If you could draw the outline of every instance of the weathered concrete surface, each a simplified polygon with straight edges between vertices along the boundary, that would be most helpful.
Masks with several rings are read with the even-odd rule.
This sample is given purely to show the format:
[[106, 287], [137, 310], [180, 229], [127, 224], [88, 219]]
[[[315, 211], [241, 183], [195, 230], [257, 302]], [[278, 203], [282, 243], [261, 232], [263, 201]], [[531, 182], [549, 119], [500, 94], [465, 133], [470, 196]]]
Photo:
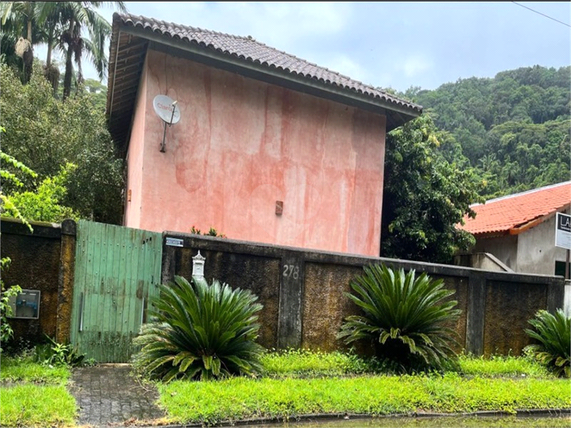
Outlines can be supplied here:
[[250, 289], [262, 296], [260, 300], [265, 306], [260, 315], [263, 327], [262, 343], [267, 347], [277, 346], [283, 348], [291, 346], [326, 350], [343, 349], [343, 344], [335, 339], [344, 318], [358, 310], [343, 293], [350, 291], [350, 281], [363, 273], [362, 266], [373, 263], [385, 263], [393, 267], [425, 272], [434, 278], [443, 278], [446, 287], [454, 292], [450, 299], [456, 300], [462, 313], [455, 325], [451, 325], [459, 335], [458, 351], [464, 349], [477, 355], [484, 353], [517, 354], [531, 341], [523, 330], [538, 309], [554, 310], [563, 301], [564, 279], [557, 277], [486, 271], [461, 267], [306, 250], [297, 248], [265, 245], [239, 241], [170, 232], [165, 232], [165, 236], [181, 238], [183, 248], [165, 246], [163, 254], [163, 281], [178, 275], [190, 277], [192, 270], [192, 258], [199, 251], [206, 256], [205, 275], [207, 279], [217, 278], [237, 286]]
[[[218, 251], [214, 246], [207, 250], [202, 250], [201, 254], [206, 258], [205, 267], [206, 277], [209, 283], [214, 278], [227, 283], [233, 288], [239, 288], [249, 290], [258, 297], [258, 303], [263, 304], [263, 309], [259, 315], [260, 331], [259, 343], [268, 348], [273, 348], [277, 346], [278, 330], [278, 308], [280, 284], [280, 259], [270, 254], [264, 257], [258, 257], [246, 254]], [[192, 275], [192, 259], [198, 252], [191, 248], [181, 248], [165, 247], [163, 253], [163, 282], [173, 279], [176, 274], [190, 279]]]
[[350, 280], [363, 273], [362, 268], [355, 266], [341, 266], [333, 264], [326, 265], [315, 263], [307, 263], [305, 270], [305, 291], [303, 313], [303, 336], [302, 344], [304, 348], [318, 348], [325, 351], [332, 351], [343, 346], [341, 342], [338, 342], [336, 337], [341, 327], [344, 317], [358, 313], [357, 307], [348, 299], [344, 297], [344, 293], [351, 291]]
[[76, 223], [71, 220], [64, 220], [61, 225], [61, 229], [62, 233], [61, 238], [60, 263], [58, 295], [57, 319], [56, 334], [56, 340], [61, 343], [66, 343], [70, 341], [71, 318], [73, 299], [76, 241]]
[[548, 287], [522, 283], [504, 283], [497, 281], [489, 281], [486, 288], [484, 332], [484, 354], [489, 355], [497, 354], [506, 355], [519, 355], [522, 349], [531, 342], [523, 330], [529, 327], [528, 320], [534, 318], [538, 309], [548, 309], [547, 304]]
[[[189, 231], [193, 225], [204, 232], [213, 227], [234, 239], [368, 255], [379, 255], [386, 124], [385, 116], [259, 81], [151, 49], [147, 54], [138, 96], [128, 154], [128, 180], [125, 225], [160, 232], [166, 230]], [[166, 130], [166, 153], [159, 151], [165, 124], [153, 111], [153, 97], [164, 93], [177, 101], [181, 112], [181, 121]], [[277, 201], [283, 202], [283, 214], [276, 214]]]
[[130, 373], [131, 367], [126, 364], [107, 364], [98, 366], [78, 368], [73, 371], [70, 391], [77, 401], [79, 408], [79, 425], [83, 426], [98, 427], [140, 425], [146, 421], [151, 425], [157, 424], [149, 422], [165, 417], [164, 412], [156, 406], [156, 401], [158, 397], [158, 393], [152, 384], [140, 384]]
[[7, 287], [18, 284], [22, 289], [40, 290], [41, 294], [39, 313], [39, 319], [10, 319], [9, 322], [14, 331], [14, 342], [26, 346], [45, 341], [45, 334], [55, 338], [57, 327], [58, 316], [59, 288], [61, 227], [57, 224], [32, 222], [34, 233], [30, 232], [27, 226], [16, 220], [1, 218], [1, 256], [11, 258], [10, 268], [2, 272], [2, 279]]

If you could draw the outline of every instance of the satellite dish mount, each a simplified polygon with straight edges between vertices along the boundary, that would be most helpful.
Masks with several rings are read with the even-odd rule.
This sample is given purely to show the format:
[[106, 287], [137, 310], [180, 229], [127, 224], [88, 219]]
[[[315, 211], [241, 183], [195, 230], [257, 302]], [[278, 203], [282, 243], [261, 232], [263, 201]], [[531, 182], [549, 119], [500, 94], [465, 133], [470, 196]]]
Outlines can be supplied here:
[[165, 95], [157, 95], [153, 101], [153, 106], [156, 114], [160, 117], [164, 124], [164, 129], [162, 142], [160, 148], [160, 152], [165, 153], [166, 151], [166, 146], [165, 142], [167, 125], [170, 127], [175, 124], [180, 120], [180, 110], [177, 105], [177, 101], [175, 99], [174, 101], [169, 97]]

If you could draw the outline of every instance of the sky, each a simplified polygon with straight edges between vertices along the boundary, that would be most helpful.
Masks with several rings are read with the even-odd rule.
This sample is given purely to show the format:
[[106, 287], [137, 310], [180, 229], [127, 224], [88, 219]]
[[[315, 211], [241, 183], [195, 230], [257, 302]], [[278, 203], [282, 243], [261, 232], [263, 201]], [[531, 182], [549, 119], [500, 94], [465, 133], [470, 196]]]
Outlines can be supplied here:
[[[443, 84], [471, 77], [493, 77], [501, 71], [537, 65], [556, 68], [571, 65], [571, 2], [214, 2], [125, 2], [129, 13], [190, 26], [241, 36], [251, 36], [260, 42], [335, 71], [372, 86], [403, 91], [409, 88], [435, 89]], [[98, 11], [111, 22], [115, 8], [103, 5]], [[85, 78], [97, 78], [93, 67], [85, 67]]]

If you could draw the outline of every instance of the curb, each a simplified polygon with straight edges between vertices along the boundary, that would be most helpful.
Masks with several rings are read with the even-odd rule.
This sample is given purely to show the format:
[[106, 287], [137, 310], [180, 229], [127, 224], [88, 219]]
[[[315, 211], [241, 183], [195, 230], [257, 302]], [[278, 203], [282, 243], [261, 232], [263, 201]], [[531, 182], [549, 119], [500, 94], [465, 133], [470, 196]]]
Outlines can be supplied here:
[[[246, 419], [235, 421], [224, 421], [212, 426], [219, 427], [267, 424], [273, 423], [277, 424], [301, 422], [307, 422], [313, 420], [323, 420], [327, 419], [334, 420], [339, 419], [352, 420], [356, 419], [393, 418], [406, 418], [404, 417], [417, 418], [452, 417], [488, 417], [511, 416], [524, 418], [533, 416], [542, 417], [559, 417], [566, 416], [571, 417], [571, 408], [566, 409], [524, 409], [516, 410], [515, 414], [505, 411], [480, 411], [465, 413], [413, 413], [384, 415], [372, 416], [368, 414], [316, 414], [300, 415], [286, 419], [282, 418], [260, 418]], [[201, 423], [194, 423], [190, 424], [156, 425], [140, 426], [136, 428], [203, 428], [205, 425]]]

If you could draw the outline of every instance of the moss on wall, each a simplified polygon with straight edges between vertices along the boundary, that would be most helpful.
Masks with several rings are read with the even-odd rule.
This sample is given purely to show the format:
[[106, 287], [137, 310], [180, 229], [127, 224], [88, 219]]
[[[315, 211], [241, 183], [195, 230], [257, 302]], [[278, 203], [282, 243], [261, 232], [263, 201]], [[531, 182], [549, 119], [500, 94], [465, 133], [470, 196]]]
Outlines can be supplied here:
[[2, 219], [2, 237], [1, 256], [11, 258], [10, 267], [1, 275], [6, 286], [18, 285], [23, 289], [40, 290], [41, 294], [39, 313], [39, 319], [17, 319], [13, 318], [9, 321], [14, 331], [14, 345], [19, 346], [28, 346], [45, 341], [44, 333], [55, 338], [57, 325], [58, 297], [58, 292], [60, 261], [60, 241], [61, 235], [59, 227], [35, 225], [33, 234], [22, 224]]
[[350, 282], [364, 271], [360, 267], [330, 264], [306, 263], [305, 268], [305, 284], [303, 308], [302, 347], [330, 351], [345, 347], [336, 338], [344, 318], [349, 315], [358, 313], [358, 308], [343, 294], [351, 291]]
[[547, 287], [535, 284], [492, 281], [487, 284], [486, 291], [484, 328], [484, 355], [498, 354], [507, 355], [520, 355], [523, 348], [531, 343], [530, 338], [524, 333], [524, 329], [530, 327], [528, 320], [533, 318], [538, 309], [547, 309]]

